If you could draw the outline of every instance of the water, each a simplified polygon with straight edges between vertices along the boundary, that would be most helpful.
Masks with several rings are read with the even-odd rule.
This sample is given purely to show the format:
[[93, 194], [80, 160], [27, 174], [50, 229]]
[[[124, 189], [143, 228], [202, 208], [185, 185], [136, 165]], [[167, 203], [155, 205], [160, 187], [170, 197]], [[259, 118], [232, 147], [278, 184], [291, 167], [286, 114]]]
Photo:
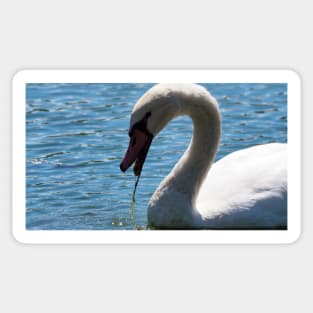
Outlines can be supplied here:
[[[26, 177], [26, 228], [34, 230], [112, 230], [132, 229], [129, 210], [135, 180], [131, 169], [124, 174], [120, 172], [119, 165], [128, 145], [128, 129], [130, 112], [137, 99], [154, 84], [28, 84], [26, 104]], [[287, 84], [203, 84], [218, 100], [222, 116], [222, 137], [217, 159], [233, 151], [254, 145], [271, 142], [287, 142]], [[144, 167], [137, 191], [134, 213], [137, 224], [143, 226], [147, 225], [146, 208], [149, 200], [154, 190], [176, 162], [187, 147], [192, 135], [192, 124], [188, 117], [180, 117], [174, 121], [154, 139]]]

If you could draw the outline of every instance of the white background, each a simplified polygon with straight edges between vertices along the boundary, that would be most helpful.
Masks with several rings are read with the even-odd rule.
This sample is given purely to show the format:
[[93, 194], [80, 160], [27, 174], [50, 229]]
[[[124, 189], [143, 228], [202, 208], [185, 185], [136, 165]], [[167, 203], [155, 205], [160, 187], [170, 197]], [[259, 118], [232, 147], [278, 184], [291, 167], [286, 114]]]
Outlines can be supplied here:
[[[312, 26], [310, 1], [223, 1], [140, 1], [22, 1], [11, 0], [0, 3], [0, 103], [1, 157], [0, 264], [0, 312], [123, 312], [127, 311], [172, 312], [310, 312], [313, 308], [311, 283], [313, 274], [312, 246], [313, 242], [312, 211], [312, 143], [311, 132], [313, 71], [311, 33]], [[160, 69], [231, 69], [268, 68], [275, 69], [292, 68], [302, 76], [303, 105], [302, 116], [303, 137], [302, 158], [303, 185], [302, 236], [294, 245], [210, 245], [182, 246], [46, 245], [22, 245], [14, 241], [11, 230], [11, 77], [20, 69], [55, 69]]]

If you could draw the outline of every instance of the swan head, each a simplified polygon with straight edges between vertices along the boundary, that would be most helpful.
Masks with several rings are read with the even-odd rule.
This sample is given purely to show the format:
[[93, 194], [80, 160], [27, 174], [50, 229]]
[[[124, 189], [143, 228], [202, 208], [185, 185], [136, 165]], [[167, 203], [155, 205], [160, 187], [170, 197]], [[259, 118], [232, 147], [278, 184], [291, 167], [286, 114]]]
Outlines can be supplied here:
[[153, 87], [142, 96], [135, 105], [132, 111], [130, 121], [129, 135], [130, 139], [128, 148], [124, 157], [120, 165], [120, 169], [124, 172], [134, 163], [134, 172], [135, 176], [139, 176], [141, 171], [150, 146], [153, 139], [172, 119], [179, 115], [180, 111], [180, 102], [176, 94], [171, 85], [160, 84]]

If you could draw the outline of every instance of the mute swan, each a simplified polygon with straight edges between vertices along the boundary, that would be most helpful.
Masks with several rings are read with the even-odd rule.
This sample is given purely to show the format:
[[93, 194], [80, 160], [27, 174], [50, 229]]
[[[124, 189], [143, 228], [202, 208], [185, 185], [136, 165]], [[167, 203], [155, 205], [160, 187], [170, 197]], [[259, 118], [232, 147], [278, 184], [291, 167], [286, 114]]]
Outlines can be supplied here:
[[231, 153], [217, 162], [213, 164], [220, 140], [221, 126], [218, 104], [214, 97], [203, 87], [193, 84], [158, 84], [146, 92], [135, 105], [131, 114], [129, 135], [130, 139], [129, 146], [119, 168], [124, 172], [135, 162], [134, 171], [136, 176], [140, 175], [150, 145], [154, 137], [174, 118], [181, 115], [189, 115], [193, 122], [193, 136], [188, 148], [171, 172], [161, 183], [154, 193], [148, 205], [148, 226], [153, 228], [172, 229], [287, 229], [287, 144], [273, 143], [256, 146]]

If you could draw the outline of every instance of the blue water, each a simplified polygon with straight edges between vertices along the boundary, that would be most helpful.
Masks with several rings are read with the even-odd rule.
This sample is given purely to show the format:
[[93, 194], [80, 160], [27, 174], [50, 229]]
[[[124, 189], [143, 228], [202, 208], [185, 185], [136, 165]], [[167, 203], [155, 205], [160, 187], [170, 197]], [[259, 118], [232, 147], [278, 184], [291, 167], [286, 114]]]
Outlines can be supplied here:
[[[120, 172], [119, 165], [128, 145], [128, 129], [130, 112], [137, 99], [154, 84], [27, 84], [26, 115], [26, 186], [26, 228], [34, 230], [79, 230], [132, 229], [129, 210], [135, 180], [131, 169], [125, 173]], [[202, 84], [216, 97], [219, 103], [222, 116], [222, 137], [217, 159], [233, 151], [254, 145], [271, 142], [287, 142], [287, 84]], [[173, 166], [187, 147], [192, 135], [192, 124], [188, 117], [180, 117], [174, 121], [154, 139], [142, 173], [136, 196], [135, 213], [136, 224], [143, 226], [147, 224], [146, 209], [148, 201], [156, 187]]]

